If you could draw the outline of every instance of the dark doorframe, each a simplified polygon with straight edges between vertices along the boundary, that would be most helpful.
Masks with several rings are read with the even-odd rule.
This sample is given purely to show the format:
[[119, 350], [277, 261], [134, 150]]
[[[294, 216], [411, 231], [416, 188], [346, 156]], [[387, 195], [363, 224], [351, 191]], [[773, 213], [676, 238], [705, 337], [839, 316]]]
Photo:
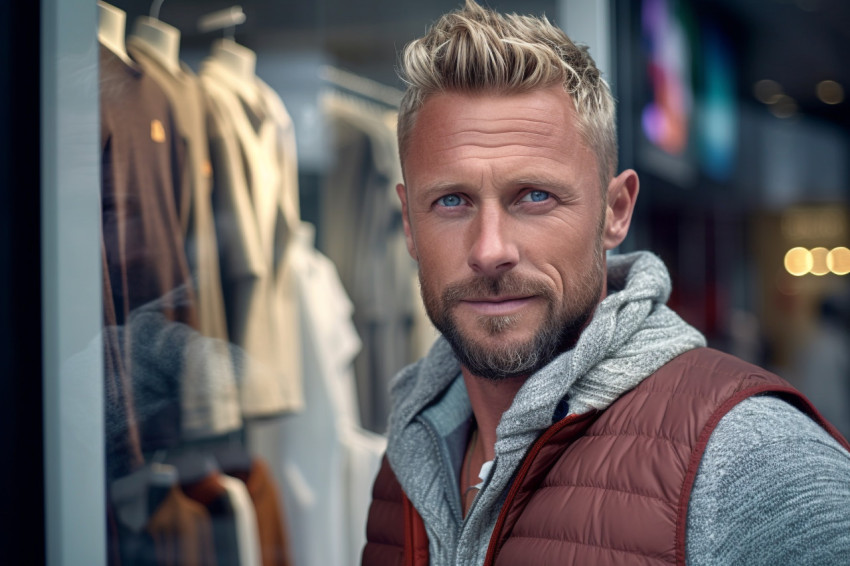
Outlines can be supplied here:
[[0, 546], [3, 550], [3, 562], [10, 564], [45, 564], [45, 535], [42, 348], [40, 185], [40, 1], [0, 2], [0, 372], [0, 456], [4, 462], [0, 469]]

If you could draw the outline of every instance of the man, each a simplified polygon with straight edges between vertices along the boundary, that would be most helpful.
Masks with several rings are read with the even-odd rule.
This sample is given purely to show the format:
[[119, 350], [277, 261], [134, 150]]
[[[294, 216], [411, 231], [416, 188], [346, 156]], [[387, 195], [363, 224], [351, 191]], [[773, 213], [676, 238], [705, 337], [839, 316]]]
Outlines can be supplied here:
[[611, 95], [589, 56], [544, 19], [498, 15], [468, 0], [464, 8], [443, 17], [425, 36], [406, 47], [402, 64], [408, 88], [401, 106], [398, 132], [405, 184], [398, 187], [409, 251], [418, 262], [425, 309], [442, 335], [427, 356], [395, 377], [387, 459], [376, 481], [362, 563], [371, 564], [834, 564], [850, 562], [850, 456], [847, 444], [800, 395], [779, 378], [739, 360], [704, 347], [704, 338], [665, 306], [671, 283], [662, 262], [648, 252], [605, 258], [626, 236], [638, 191], [638, 176], [631, 169], [617, 174], [614, 111]]

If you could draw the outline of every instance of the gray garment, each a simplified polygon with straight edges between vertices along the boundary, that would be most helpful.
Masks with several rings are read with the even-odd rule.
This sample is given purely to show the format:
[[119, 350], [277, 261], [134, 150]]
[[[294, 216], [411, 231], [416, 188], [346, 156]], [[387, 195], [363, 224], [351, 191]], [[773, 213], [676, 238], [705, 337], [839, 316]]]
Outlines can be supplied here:
[[329, 121], [334, 142], [334, 162], [328, 174], [323, 194], [321, 247], [338, 267], [340, 277], [354, 304], [354, 321], [364, 347], [354, 362], [362, 424], [368, 429], [382, 433], [386, 430], [387, 417], [390, 410], [389, 382], [398, 371], [414, 359], [412, 353], [416, 303], [421, 301], [411, 282], [416, 276], [416, 266], [406, 248], [400, 203], [395, 193], [395, 186], [402, 181], [394, 124], [387, 122], [390, 113], [367, 103], [338, 94], [328, 94], [322, 100], [322, 107]]
[[462, 514], [457, 480], [470, 411], [457, 360], [445, 340], [439, 340], [426, 358], [402, 371], [392, 383], [393, 409], [390, 419], [388, 458], [401, 485], [423, 519], [427, 530], [432, 564], [482, 564], [496, 519], [510, 482], [531, 443], [550, 425], [562, 399], [569, 397], [569, 414], [583, 413], [592, 408], [603, 409], [677, 355], [705, 344], [703, 337], [665, 306], [671, 287], [668, 273], [662, 262], [650, 253], [642, 252], [608, 258], [609, 295], [599, 304], [592, 320], [573, 349], [562, 354], [527, 380], [498, 424], [494, 463], [489, 476], [464, 520]]
[[799, 565], [836, 565], [850, 563], [850, 455], [813, 420], [782, 400], [771, 397], [754, 397], [744, 401], [732, 409], [720, 422], [711, 437], [699, 469], [690, 499], [687, 536], [687, 563], [694, 566], [737, 564], [758, 565], [792, 564]]

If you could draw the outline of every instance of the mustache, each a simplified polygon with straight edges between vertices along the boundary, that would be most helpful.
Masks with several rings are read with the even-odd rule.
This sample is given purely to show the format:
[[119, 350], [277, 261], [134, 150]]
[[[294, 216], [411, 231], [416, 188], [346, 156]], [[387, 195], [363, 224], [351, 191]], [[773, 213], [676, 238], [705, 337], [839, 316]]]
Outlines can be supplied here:
[[552, 289], [542, 281], [525, 277], [513, 272], [509, 272], [497, 277], [475, 275], [464, 280], [447, 285], [442, 294], [443, 301], [446, 306], [453, 305], [463, 300], [481, 298], [495, 297], [508, 295], [513, 296], [543, 296], [550, 299], [554, 299]]

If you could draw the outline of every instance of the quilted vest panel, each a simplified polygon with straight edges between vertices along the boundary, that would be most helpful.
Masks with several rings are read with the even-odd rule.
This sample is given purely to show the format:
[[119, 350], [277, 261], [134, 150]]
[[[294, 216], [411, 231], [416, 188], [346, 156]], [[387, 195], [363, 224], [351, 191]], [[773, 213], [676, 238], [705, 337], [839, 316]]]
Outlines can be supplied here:
[[684, 564], [687, 509], [691, 487], [708, 438], [719, 420], [736, 404], [753, 394], [768, 393], [782, 397], [830, 428], [800, 394], [776, 375], [718, 351], [704, 348], [693, 350], [675, 358], [600, 414], [579, 439], [566, 426], [556, 431], [549, 442], [570, 444], [557, 454], [535, 453], [532, 447], [521, 470], [498, 523], [486, 563], [498, 565], [624, 564], [641, 565]]
[[363, 550], [361, 561], [362, 566], [404, 566], [406, 530], [404, 526], [405, 516], [403, 500], [405, 499], [402, 489], [391, 469], [385, 455], [381, 467], [375, 481], [367, 521], [367, 543]]
[[[677, 357], [603, 411], [568, 417], [552, 426], [532, 445], [508, 494], [491, 539], [486, 564], [498, 566], [584, 564], [628, 564], [641, 565], [684, 564], [687, 508], [693, 481], [709, 437], [718, 422], [732, 407], [749, 396], [764, 393], [779, 396], [808, 414], [850, 449], [845, 440], [822, 418], [806, 399], [779, 377], [734, 357], [703, 347]], [[367, 565], [428, 563], [422, 552], [424, 526], [404, 495], [386, 460], [376, 482], [362, 564]]]

